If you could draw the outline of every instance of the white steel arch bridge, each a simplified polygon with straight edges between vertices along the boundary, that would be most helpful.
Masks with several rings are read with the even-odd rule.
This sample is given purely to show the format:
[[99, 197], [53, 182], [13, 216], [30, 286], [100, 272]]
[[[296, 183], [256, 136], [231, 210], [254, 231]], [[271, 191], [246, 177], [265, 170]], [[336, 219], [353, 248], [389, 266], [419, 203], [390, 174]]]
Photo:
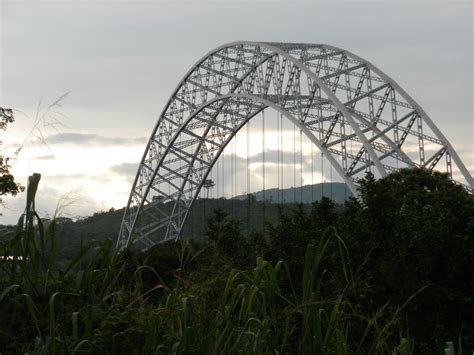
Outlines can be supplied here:
[[[369, 62], [346, 50], [323, 44], [236, 42], [218, 47], [203, 57], [191, 68], [178, 85], [162, 112], [148, 142], [133, 184], [116, 246], [122, 248], [133, 242], [138, 242], [145, 248], [164, 241], [178, 238], [191, 208], [210, 172], [222, 152], [239, 130], [253, 118], [267, 109], [275, 111], [298, 127], [323, 155], [355, 195], [357, 192], [357, 181], [370, 167], [380, 178], [403, 167], [421, 167], [446, 171], [452, 178], [471, 190], [474, 186], [473, 179], [453, 147], [424, 111], [395, 81]], [[164, 201], [173, 208], [162, 208]]]

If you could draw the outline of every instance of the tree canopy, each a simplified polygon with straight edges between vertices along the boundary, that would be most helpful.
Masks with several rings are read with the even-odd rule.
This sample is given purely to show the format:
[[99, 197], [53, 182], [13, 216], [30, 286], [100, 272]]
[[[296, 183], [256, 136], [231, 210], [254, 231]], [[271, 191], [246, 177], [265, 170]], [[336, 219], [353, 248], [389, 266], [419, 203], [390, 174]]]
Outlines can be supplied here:
[[[8, 164], [9, 159], [0, 152], [0, 196], [12, 195], [14, 196], [25, 189], [19, 184], [20, 183], [15, 182], [14, 176], [10, 172], [10, 167]], [[0, 130], [6, 130], [9, 123], [15, 122], [14, 121], [13, 113], [11, 109], [5, 109], [0, 107]], [[0, 141], [0, 145], [4, 142]], [[0, 199], [0, 204], [2, 201], [0, 197]]]

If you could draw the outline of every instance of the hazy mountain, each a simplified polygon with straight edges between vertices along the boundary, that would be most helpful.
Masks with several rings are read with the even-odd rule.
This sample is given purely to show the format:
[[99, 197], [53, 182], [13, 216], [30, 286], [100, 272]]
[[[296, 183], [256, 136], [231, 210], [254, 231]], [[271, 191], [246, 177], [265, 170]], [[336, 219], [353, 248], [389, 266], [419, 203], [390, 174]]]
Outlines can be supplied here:
[[[345, 183], [318, 183], [320, 184], [309, 185], [305, 185], [302, 187], [294, 187], [286, 189], [278, 189], [274, 188], [252, 193], [255, 197], [257, 201], [263, 201], [264, 199], [269, 202], [278, 203], [292, 203], [297, 202], [310, 203], [316, 200], [320, 200], [322, 196], [328, 197], [338, 204], [343, 204], [346, 199], [353, 195]], [[240, 195], [235, 197], [235, 199], [246, 199], [247, 195]]]

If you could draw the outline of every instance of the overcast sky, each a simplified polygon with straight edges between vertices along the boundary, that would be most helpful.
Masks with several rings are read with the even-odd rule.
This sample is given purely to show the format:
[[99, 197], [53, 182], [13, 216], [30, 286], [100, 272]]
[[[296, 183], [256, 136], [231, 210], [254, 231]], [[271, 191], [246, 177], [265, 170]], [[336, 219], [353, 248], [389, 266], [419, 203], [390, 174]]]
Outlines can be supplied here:
[[[39, 171], [43, 176], [39, 193], [38, 207], [43, 214], [51, 214], [61, 196], [72, 190], [78, 201], [70, 214], [90, 214], [98, 210], [123, 207], [126, 203], [137, 162], [141, 157], [148, 136], [169, 96], [186, 71], [204, 54], [221, 44], [239, 40], [324, 43], [347, 49], [373, 63], [393, 78], [421, 105], [451, 142], [472, 174], [474, 170], [473, 141], [474, 134], [472, 100], [473, 64], [473, 10], [471, 2], [439, 2], [337, 1], [329, 3], [315, 2], [263, 2], [223, 1], [216, 2], [110, 1], [0, 1], [0, 106], [15, 108], [16, 121], [2, 136], [4, 154], [11, 154], [26, 137], [33, 125], [39, 101], [43, 110], [64, 93], [71, 92], [48, 118], [50, 124], [55, 118], [65, 125], [54, 130], [51, 126], [40, 126], [48, 147], [38, 144], [25, 146], [14, 163], [14, 172], [20, 182], [25, 183], [26, 176]], [[25, 203], [21, 195], [14, 200], [8, 199], [0, 223], [14, 223]]]

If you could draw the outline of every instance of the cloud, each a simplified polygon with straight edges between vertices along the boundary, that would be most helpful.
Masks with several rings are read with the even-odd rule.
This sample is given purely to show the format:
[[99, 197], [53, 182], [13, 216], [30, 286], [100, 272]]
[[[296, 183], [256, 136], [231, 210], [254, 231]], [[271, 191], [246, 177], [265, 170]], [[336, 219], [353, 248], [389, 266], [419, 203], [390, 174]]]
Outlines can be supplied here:
[[[100, 210], [102, 206], [94, 200], [92, 196], [85, 191], [78, 189], [66, 191], [40, 183], [35, 202], [37, 212], [42, 217], [52, 217], [56, 212], [64, 216], [74, 217], [77, 216], [86, 216], [91, 214], [95, 211]], [[5, 205], [0, 210], [2, 214], [1, 224], [16, 224], [21, 214], [24, 210], [26, 203], [26, 191], [15, 197], [8, 197], [4, 199]]]
[[128, 145], [145, 144], [147, 139], [148, 138], [142, 137], [129, 138], [121, 137], [107, 137], [93, 134], [75, 133], [60, 133], [47, 136], [45, 140], [49, 144], [64, 144], [96, 146], [113, 145]]
[[128, 177], [134, 177], [137, 171], [139, 163], [138, 162], [134, 163], [130, 163], [124, 162], [126, 163], [123, 163], [111, 166], [110, 169], [113, 172], [119, 175], [122, 175]]
[[55, 159], [55, 156], [52, 154], [46, 154], [48, 155], [43, 155], [31, 158], [34, 160], [51, 160]]
[[[273, 163], [277, 164], [278, 162], [288, 164], [292, 164], [296, 158], [296, 164], [299, 164], [300, 160], [300, 155], [301, 153], [298, 149], [295, 153], [291, 151], [285, 151], [271, 150], [265, 149], [265, 163]], [[263, 160], [263, 153], [259, 153], [250, 157], [250, 163], [261, 163]], [[304, 159], [311, 158], [311, 153], [303, 152]]]

